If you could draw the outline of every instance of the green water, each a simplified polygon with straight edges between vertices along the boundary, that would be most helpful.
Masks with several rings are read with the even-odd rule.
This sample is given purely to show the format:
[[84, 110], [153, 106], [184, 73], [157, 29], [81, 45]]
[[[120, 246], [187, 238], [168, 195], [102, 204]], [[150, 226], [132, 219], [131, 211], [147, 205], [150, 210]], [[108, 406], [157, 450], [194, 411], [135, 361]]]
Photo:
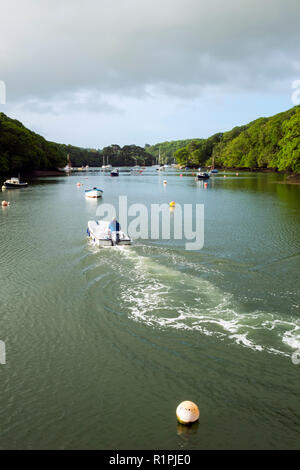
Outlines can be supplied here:
[[[169, 170], [160, 176], [149, 168], [142, 176], [125, 173], [114, 179], [96, 172], [79, 173], [64, 177], [31, 180], [28, 189], [3, 192], [0, 199], [10, 200], [10, 208], [0, 208], [0, 339], [6, 343], [6, 364], [0, 365], [0, 448], [132, 449], [300, 448], [300, 365], [292, 364], [291, 355], [300, 345], [299, 276], [300, 229], [299, 216], [300, 186], [280, 184], [283, 177], [275, 174], [227, 173], [212, 177], [206, 188], [187, 173], [181, 178], [176, 170]], [[87, 221], [96, 218], [96, 209], [105, 202], [117, 204], [119, 195], [127, 195], [129, 203], [160, 203], [174, 200], [178, 204], [203, 203], [205, 207], [205, 247], [199, 251], [186, 251], [182, 240], [135, 240], [131, 247], [96, 249], [86, 238]], [[184, 400], [196, 401], [201, 411], [199, 425], [184, 427], [177, 425], [175, 413], [177, 405]], [[85, 200], [83, 190], [97, 185], [104, 190], [103, 202]], [[165, 188], [161, 182], [165, 177], [169, 183]], [[85, 186], [76, 188], [78, 180]]]

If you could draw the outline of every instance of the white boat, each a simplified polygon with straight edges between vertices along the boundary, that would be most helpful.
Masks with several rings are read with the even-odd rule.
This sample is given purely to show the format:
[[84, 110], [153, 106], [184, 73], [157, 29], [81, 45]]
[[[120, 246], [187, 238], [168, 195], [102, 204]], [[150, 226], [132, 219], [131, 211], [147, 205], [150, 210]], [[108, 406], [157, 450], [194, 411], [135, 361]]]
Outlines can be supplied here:
[[142, 172], [143, 171], [140, 166], [137, 165], [133, 167], [130, 170], [131, 174], [137, 174]]
[[26, 182], [20, 182], [19, 178], [13, 177], [11, 179], [7, 180], [3, 183], [2, 189], [8, 189], [23, 188], [28, 186], [28, 183]]
[[113, 232], [109, 230], [109, 221], [89, 221], [88, 224], [87, 233], [89, 237], [95, 245], [100, 246], [106, 246], [127, 245], [131, 245], [131, 239], [123, 231]]
[[90, 198], [97, 198], [102, 197], [103, 192], [104, 191], [98, 188], [94, 187], [93, 189], [85, 190], [85, 197]]
[[69, 154], [68, 153], [67, 158], [68, 162], [66, 166], [63, 168], [59, 168], [59, 170], [64, 171], [67, 173], [69, 173], [74, 170], [73, 169]]
[[112, 166], [110, 164], [108, 165], [102, 165], [102, 171], [111, 171], [112, 170]]

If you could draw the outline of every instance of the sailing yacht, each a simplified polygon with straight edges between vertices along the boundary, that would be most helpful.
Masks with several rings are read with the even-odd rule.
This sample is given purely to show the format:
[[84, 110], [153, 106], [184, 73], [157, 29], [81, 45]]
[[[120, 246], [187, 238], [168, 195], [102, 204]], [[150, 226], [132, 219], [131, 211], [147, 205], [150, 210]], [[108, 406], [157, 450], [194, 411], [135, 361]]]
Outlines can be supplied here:
[[113, 167], [108, 162], [108, 155], [107, 158], [107, 163], [105, 166], [105, 156], [103, 156], [103, 160], [102, 171], [111, 171]]
[[164, 165], [161, 164], [161, 158], [160, 149], [159, 147], [159, 151], [158, 166], [156, 168], [157, 171], [163, 171], [165, 169]]
[[68, 162], [66, 166], [63, 168], [58, 169], [64, 171], [68, 173], [72, 171], [73, 170], [72, 165], [70, 158], [70, 156], [68, 153], [67, 158]]

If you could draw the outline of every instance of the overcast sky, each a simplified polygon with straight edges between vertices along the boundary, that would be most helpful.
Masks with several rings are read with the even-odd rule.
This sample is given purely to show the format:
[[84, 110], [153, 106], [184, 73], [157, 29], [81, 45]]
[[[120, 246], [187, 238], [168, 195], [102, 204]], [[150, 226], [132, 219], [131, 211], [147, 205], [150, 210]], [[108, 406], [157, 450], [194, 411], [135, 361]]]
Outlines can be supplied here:
[[101, 148], [112, 143], [141, 145], [184, 138], [205, 137], [250, 121], [262, 115], [268, 116], [292, 107], [292, 82], [300, 79], [300, 0], [59, 0], [0, 0], [1, 23], [0, 30], [0, 80], [5, 80], [7, 92], [6, 105], [0, 105], [0, 111], [20, 120], [28, 127], [50, 140], [87, 147]]

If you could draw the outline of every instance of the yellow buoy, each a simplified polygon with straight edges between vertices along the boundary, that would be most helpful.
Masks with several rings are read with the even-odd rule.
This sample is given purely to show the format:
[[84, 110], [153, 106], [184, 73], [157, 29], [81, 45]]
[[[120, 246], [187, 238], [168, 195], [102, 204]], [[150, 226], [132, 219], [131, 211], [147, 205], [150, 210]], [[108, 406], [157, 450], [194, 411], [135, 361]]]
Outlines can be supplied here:
[[180, 403], [176, 410], [176, 415], [179, 422], [180, 423], [185, 425], [190, 424], [195, 422], [199, 420], [200, 412], [198, 406], [194, 403], [190, 401], [185, 401], [181, 403]]
[[169, 205], [171, 206], [169, 207], [175, 207], [175, 202], [173, 201], [171, 201]]

